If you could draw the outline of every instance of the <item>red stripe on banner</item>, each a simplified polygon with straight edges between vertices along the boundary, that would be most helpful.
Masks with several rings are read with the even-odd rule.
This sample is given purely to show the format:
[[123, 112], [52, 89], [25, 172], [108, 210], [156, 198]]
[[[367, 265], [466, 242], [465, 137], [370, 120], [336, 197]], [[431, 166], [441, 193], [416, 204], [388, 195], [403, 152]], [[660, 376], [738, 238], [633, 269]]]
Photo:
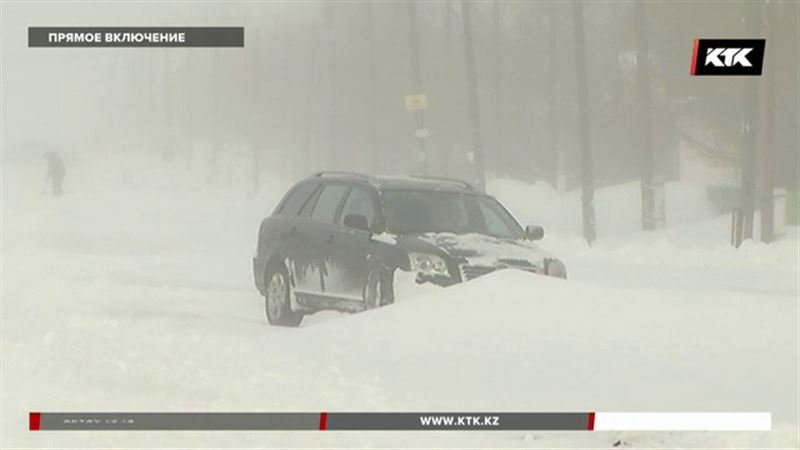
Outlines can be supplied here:
[[321, 414], [320, 412], [319, 430], [326, 430], [327, 428], [327, 414], [326, 412], [322, 412]]
[[699, 39], [694, 39], [693, 53], [691, 65], [691, 75], [695, 75], [698, 53]]
[[591, 412], [589, 413], [588, 424], [588, 429], [589, 431], [593, 431], [594, 430], [595, 422], [595, 412]]
[[30, 412], [29, 415], [29, 430], [32, 431], [36, 431], [40, 430], [41, 420], [41, 413], [37, 412]]

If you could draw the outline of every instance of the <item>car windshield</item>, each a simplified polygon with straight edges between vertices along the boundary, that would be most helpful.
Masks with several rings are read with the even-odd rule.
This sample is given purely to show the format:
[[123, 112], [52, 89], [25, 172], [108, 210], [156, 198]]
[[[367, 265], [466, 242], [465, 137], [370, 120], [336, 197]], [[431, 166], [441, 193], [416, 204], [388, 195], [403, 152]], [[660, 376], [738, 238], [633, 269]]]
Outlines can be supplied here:
[[387, 228], [390, 232], [401, 235], [434, 232], [447, 232], [459, 234], [476, 233], [509, 238], [521, 238], [524, 233], [514, 218], [495, 200], [490, 197], [465, 193], [397, 189], [399, 190], [383, 190], [382, 195]]

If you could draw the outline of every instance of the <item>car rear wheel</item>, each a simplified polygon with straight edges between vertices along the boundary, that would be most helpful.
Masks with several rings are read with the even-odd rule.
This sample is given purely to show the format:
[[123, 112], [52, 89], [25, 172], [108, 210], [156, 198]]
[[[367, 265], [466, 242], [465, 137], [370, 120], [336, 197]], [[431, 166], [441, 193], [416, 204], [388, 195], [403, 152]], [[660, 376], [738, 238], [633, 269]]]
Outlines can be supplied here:
[[364, 300], [366, 305], [369, 309], [387, 305], [394, 302], [393, 278], [392, 273], [389, 269], [381, 266], [373, 268], [368, 274], [364, 289]]
[[268, 270], [266, 275], [265, 314], [267, 321], [272, 325], [280, 326], [297, 327], [301, 322], [303, 318], [303, 314], [292, 311], [290, 305], [290, 292], [291, 287], [289, 281], [288, 273], [282, 265], [272, 264]]

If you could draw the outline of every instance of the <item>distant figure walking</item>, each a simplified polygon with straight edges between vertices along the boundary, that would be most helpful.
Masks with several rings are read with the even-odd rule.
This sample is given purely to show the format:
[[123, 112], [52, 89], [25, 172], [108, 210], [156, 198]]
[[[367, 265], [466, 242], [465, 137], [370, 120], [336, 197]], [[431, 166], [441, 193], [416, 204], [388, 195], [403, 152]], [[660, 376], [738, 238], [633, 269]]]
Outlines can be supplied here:
[[62, 192], [62, 184], [66, 172], [63, 160], [57, 152], [50, 151], [44, 154], [47, 160], [47, 174], [45, 180], [45, 186], [49, 180], [52, 184], [52, 196], [60, 196]]

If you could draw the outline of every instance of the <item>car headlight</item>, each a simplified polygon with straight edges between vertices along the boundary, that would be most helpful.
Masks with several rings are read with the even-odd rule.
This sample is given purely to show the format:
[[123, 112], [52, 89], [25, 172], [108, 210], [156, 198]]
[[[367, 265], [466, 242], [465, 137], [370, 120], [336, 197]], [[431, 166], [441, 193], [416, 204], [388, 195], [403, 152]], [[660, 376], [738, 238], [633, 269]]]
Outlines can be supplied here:
[[545, 261], [545, 271], [546, 275], [566, 279], [568, 274], [564, 265], [560, 260], [556, 259], [549, 259]]
[[428, 275], [442, 275], [447, 276], [449, 273], [446, 264], [443, 259], [436, 255], [416, 253], [409, 254], [411, 270], [413, 271]]

